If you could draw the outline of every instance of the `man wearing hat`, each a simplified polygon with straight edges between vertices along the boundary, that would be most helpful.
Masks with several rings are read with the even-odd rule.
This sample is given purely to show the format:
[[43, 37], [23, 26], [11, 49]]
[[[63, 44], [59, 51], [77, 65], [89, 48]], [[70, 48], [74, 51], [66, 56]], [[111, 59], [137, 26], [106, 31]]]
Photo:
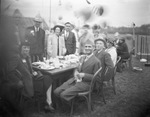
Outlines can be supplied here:
[[71, 33], [71, 23], [70, 22], [66, 22], [65, 25], [64, 35], [65, 41], [66, 51], [66, 55], [73, 54], [75, 54], [76, 50], [76, 40], [75, 35], [72, 31]]
[[117, 53], [115, 45], [115, 44], [114, 40], [115, 41], [114, 37], [110, 36], [107, 38], [107, 49], [105, 51], [110, 54], [112, 60], [115, 67], [117, 60]]
[[112, 72], [111, 68], [112, 70], [114, 67], [114, 65], [112, 61], [111, 57], [109, 53], [105, 52], [105, 49], [107, 45], [106, 46], [106, 41], [102, 39], [98, 38], [100, 39], [95, 40], [95, 48], [94, 55], [100, 60], [102, 68], [102, 75], [101, 75], [103, 79], [105, 75], [105, 71], [106, 73], [108, 69], [109, 71], [109, 68]]
[[70, 102], [77, 94], [78, 93], [84, 91], [88, 91], [89, 89], [90, 83], [95, 72], [101, 67], [100, 62], [93, 54], [94, 45], [93, 44], [90, 40], [87, 40], [85, 43], [84, 47], [85, 53], [85, 54], [80, 60], [80, 64], [78, 68], [75, 72], [74, 77], [70, 79], [63, 84], [61, 86], [54, 90], [54, 94], [58, 97], [59, 97], [64, 100], [68, 102]]
[[40, 15], [37, 15], [34, 19], [34, 26], [28, 27], [26, 31], [26, 39], [30, 44], [30, 51], [32, 62], [35, 62], [39, 60], [41, 61], [43, 60], [43, 56], [45, 48], [45, 32], [41, 27], [40, 29], [41, 22], [42, 24], [42, 19]]

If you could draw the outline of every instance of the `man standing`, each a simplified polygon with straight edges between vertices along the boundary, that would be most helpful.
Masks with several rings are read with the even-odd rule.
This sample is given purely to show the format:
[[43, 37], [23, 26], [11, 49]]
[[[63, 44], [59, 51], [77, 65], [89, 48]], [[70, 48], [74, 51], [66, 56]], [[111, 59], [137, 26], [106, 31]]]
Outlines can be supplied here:
[[43, 59], [44, 50], [45, 46], [45, 32], [41, 27], [40, 29], [41, 22], [42, 24], [42, 19], [40, 15], [37, 15], [34, 19], [34, 24], [35, 22], [34, 26], [28, 27], [26, 31], [26, 38], [27, 40], [30, 44], [30, 50], [31, 58], [32, 62], [35, 62], [39, 60], [42, 61]]
[[66, 55], [73, 54], [76, 52], [76, 40], [75, 36], [73, 32], [72, 33], [70, 27], [71, 29], [71, 23], [67, 22], [66, 24], [65, 22], [65, 29], [64, 33], [65, 41], [66, 51]]
[[74, 77], [70, 79], [63, 84], [61, 86], [54, 90], [54, 94], [58, 97], [59, 97], [64, 100], [68, 102], [70, 102], [79, 92], [88, 91], [90, 86], [90, 82], [91, 82], [93, 76], [100, 67], [101, 65], [100, 66], [100, 61], [94, 56], [92, 52], [93, 52], [93, 50], [94, 46], [92, 42], [88, 40], [89, 41], [86, 41], [84, 46], [85, 50], [85, 56], [81, 57], [81, 63], [78, 68], [75, 72]]
[[83, 33], [79, 38], [79, 53], [80, 55], [84, 54], [84, 43], [88, 40], [92, 41], [94, 44], [94, 37], [92, 33], [90, 33], [89, 29], [90, 31], [90, 26], [86, 24], [84, 26], [83, 24], [82, 31], [83, 29]]

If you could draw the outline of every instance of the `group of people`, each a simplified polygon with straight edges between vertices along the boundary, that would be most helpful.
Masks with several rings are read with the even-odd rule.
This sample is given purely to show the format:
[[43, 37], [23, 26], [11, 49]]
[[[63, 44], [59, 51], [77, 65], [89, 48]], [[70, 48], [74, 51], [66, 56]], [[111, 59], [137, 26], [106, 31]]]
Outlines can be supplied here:
[[[76, 54], [81, 55], [80, 63], [75, 73], [73, 78], [71, 78], [59, 87], [54, 90], [55, 96], [62, 99], [67, 102], [69, 102], [80, 92], [89, 90], [91, 80], [96, 71], [102, 66], [102, 73], [101, 77], [105, 77], [106, 70], [111, 69], [108, 71], [112, 72], [116, 64], [118, 54], [123, 58], [128, 58], [129, 56], [128, 48], [123, 37], [120, 38], [117, 47], [113, 37], [105, 37], [103, 38], [97, 34], [94, 35], [90, 30], [90, 26], [86, 24], [83, 25], [81, 35], [77, 31], [73, 31], [72, 26], [73, 26], [70, 22], [66, 22], [64, 27], [57, 25], [53, 28], [54, 33], [50, 34], [47, 40], [45, 38], [45, 32], [40, 26], [43, 20], [38, 16], [34, 18], [34, 26], [29, 27], [25, 30], [25, 34], [24, 41], [18, 41], [22, 43], [17, 43], [12, 46], [12, 44], [7, 51], [6, 59], [7, 61], [5, 67], [5, 71], [4, 75], [3, 80], [1, 77], [1, 87], [0, 92], [2, 92], [0, 96], [2, 99], [7, 98], [10, 102], [14, 104], [15, 96], [13, 98], [9, 98], [15, 93], [10, 90], [14, 89], [16, 92], [21, 91], [21, 94], [28, 98], [32, 98], [34, 95], [33, 81], [40, 78], [45, 82], [46, 103], [45, 109], [54, 112], [55, 109], [53, 107], [51, 98], [52, 84], [52, 79], [48, 76], [44, 75], [39, 71], [33, 71], [31, 62], [42, 61], [44, 56], [48, 59], [51, 57], [55, 58], [57, 56], [63, 56], [71, 54]], [[18, 71], [21, 73], [21, 77], [15, 72]], [[9, 89], [5, 92], [1, 89], [7, 88]], [[79, 81], [75, 78], [79, 77], [81, 80]], [[101, 78], [96, 79], [100, 82]], [[5, 85], [5, 83], [8, 84], [10, 85]]]

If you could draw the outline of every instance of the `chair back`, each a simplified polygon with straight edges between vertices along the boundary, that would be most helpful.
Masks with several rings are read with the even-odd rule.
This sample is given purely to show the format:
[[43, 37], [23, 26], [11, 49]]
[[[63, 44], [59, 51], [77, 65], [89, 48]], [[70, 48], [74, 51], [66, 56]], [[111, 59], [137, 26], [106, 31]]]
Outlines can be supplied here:
[[97, 71], [97, 73], [96, 71], [92, 79], [90, 86], [89, 92], [91, 93], [92, 92], [95, 81], [96, 77], [99, 75], [100, 75], [99, 78], [101, 76], [100, 71], [101, 73], [102, 67], [100, 67]]
[[121, 56], [118, 56], [117, 59], [116, 65], [114, 66], [118, 66], [117, 65], [121, 59]]

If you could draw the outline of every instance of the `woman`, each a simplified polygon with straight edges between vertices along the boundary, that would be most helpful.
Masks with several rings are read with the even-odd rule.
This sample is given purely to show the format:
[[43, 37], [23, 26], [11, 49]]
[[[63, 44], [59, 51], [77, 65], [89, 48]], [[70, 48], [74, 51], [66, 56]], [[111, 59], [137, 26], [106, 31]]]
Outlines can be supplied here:
[[60, 35], [60, 34], [62, 30], [59, 26], [55, 26], [54, 29], [54, 34], [50, 35], [47, 42], [47, 48], [48, 58], [53, 57], [51, 58], [55, 58], [57, 56], [61, 56], [65, 55], [66, 51], [65, 42], [64, 37]]
[[105, 51], [109, 53], [113, 62], [114, 66], [116, 65], [117, 59], [117, 54], [115, 45], [114, 41], [112, 37], [109, 37], [107, 40], [107, 49]]

